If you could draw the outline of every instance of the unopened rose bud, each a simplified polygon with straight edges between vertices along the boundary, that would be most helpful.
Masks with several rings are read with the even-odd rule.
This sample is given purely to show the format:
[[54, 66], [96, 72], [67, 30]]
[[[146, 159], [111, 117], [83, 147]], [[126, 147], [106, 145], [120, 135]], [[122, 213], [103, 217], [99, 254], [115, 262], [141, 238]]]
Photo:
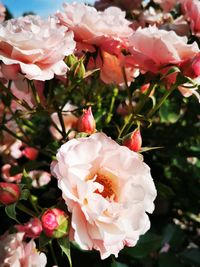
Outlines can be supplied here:
[[64, 211], [57, 208], [51, 208], [53, 209], [49, 209], [43, 214], [41, 219], [42, 223], [43, 230], [48, 237], [59, 238], [60, 238], [68, 234], [68, 217], [66, 213]]
[[76, 62], [72, 67], [70, 71], [71, 71], [73, 79], [74, 78], [79, 79], [83, 79], [85, 75], [85, 67], [83, 61], [84, 60], [80, 60]]
[[135, 152], [137, 152], [141, 149], [142, 143], [142, 139], [141, 134], [139, 129], [136, 129], [136, 130], [124, 137], [123, 142], [122, 140], [122, 145], [126, 146], [127, 147], [131, 150]]
[[146, 93], [150, 86], [150, 83], [147, 83], [141, 86], [141, 91], [142, 93]]
[[22, 152], [22, 153], [27, 159], [31, 160], [35, 160], [37, 157], [39, 152], [38, 151], [38, 150], [32, 147], [25, 147], [25, 148]]
[[72, 55], [67, 56], [65, 60], [65, 64], [66, 63], [68, 67], [72, 67], [77, 61], [77, 57], [76, 56], [72, 54]]
[[20, 194], [20, 189], [19, 185], [10, 183], [2, 182], [0, 182], [0, 202], [1, 204], [8, 205], [14, 203], [19, 200]]
[[91, 107], [89, 107], [88, 110], [83, 110], [83, 113], [81, 117], [79, 117], [77, 125], [77, 128], [79, 132], [84, 132], [90, 134], [94, 133], [96, 129], [96, 124], [95, 120], [93, 116]]
[[42, 226], [41, 222], [38, 218], [34, 217], [36, 218], [31, 218], [31, 220], [25, 224], [23, 225], [15, 225], [15, 228], [19, 231], [17, 232], [21, 232], [25, 233], [25, 237], [32, 238], [38, 238], [40, 235], [42, 231]]

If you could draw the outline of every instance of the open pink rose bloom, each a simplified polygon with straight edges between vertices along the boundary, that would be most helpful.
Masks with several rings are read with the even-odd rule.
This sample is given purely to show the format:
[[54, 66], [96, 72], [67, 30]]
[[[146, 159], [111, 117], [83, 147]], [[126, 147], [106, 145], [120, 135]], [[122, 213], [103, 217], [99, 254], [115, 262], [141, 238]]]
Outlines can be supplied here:
[[102, 133], [96, 133], [87, 138], [74, 139], [61, 146], [57, 154], [57, 161], [52, 163], [52, 172], [58, 179], [58, 186], [62, 191], [62, 195], [72, 216], [71, 229], [71, 240], [75, 240], [79, 244], [81, 248], [89, 250], [95, 249], [100, 251], [102, 260], [113, 254], [117, 256], [120, 250], [125, 246], [134, 246], [140, 235], [145, 233], [149, 229], [150, 225], [149, 219], [146, 212], [152, 213], [154, 209], [153, 202], [156, 196], [156, 190], [151, 176], [149, 167], [144, 163], [141, 156], [125, 147], [119, 145], [109, 137]]

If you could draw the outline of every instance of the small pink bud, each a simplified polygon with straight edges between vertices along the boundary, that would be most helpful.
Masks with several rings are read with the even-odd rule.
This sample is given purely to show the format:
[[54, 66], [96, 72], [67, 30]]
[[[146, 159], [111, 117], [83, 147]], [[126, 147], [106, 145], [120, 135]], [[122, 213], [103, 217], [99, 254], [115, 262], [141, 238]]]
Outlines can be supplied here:
[[94, 133], [96, 129], [96, 124], [95, 120], [93, 116], [91, 107], [89, 107], [88, 110], [83, 110], [83, 113], [81, 117], [79, 117], [77, 125], [77, 128], [79, 132], [84, 132], [90, 134]]
[[146, 93], [146, 92], [149, 88], [150, 87], [150, 83], [147, 83], [141, 86], [141, 91], [142, 93]]
[[6, 205], [8, 205], [14, 203], [19, 199], [20, 195], [20, 189], [19, 185], [10, 183], [2, 182], [0, 182], [0, 203]]
[[57, 208], [52, 208], [54, 209], [49, 209], [43, 214], [41, 219], [42, 223], [43, 230], [48, 237], [60, 238], [68, 234], [68, 217], [66, 213], [64, 211]]
[[25, 233], [25, 237], [34, 238], [38, 238], [40, 235], [42, 231], [42, 226], [41, 222], [38, 218], [34, 217], [36, 218], [32, 218], [30, 221], [23, 225], [15, 225], [15, 227], [19, 232], [23, 232]]
[[124, 137], [123, 142], [122, 140], [122, 145], [126, 146], [131, 150], [135, 152], [137, 152], [141, 149], [142, 143], [142, 139], [141, 134], [139, 129], [136, 129], [136, 130]]
[[35, 160], [37, 158], [38, 154], [38, 150], [32, 147], [25, 147], [23, 151], [22, 150], [22, 154], [28, 159], [31, 160]]

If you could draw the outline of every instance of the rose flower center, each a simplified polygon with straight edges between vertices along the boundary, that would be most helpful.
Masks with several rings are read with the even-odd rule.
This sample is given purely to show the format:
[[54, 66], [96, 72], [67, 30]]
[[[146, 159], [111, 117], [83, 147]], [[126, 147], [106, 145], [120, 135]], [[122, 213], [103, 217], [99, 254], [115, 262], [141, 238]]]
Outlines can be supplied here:
[[97, 189], [95, 192], [101, 195], [105, 198], [109, 198], [109, 199], [117, 201], [116, 200], [117, 196], [118, 186], [117, 181], [115, 176], [109, 173], [106, 173], [106, 175], [101, 173], [97, 173], [96, 176], [95, 181], [103, 186], [103, 191]]

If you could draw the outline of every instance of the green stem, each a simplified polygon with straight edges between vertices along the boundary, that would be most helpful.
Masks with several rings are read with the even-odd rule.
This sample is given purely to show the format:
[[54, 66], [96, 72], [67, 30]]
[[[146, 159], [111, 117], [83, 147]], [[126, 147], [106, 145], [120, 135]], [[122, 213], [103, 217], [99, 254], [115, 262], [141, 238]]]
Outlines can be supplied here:
[[[129, 125], [128, 129], [125, 131], [128, 132], [128, 130], [132, 127], [133, 123], [131, 123], [135, 115], [139, 113], [142, 109], [146, 103], [148, 99], [151, 92], [155, 89], [156, 85], [157, 84], [151, 84], [147, 92], [145, 93], [147, 94], [142, 94], [142, 96], [140, 100], [137, 105], [135, 110], [134, 113], [130, 114], [127, 120], [123, 126], [119, 133], [118, 138], [120, 138], [123, 134], [128, 125]], [[130, 122], [130, 126], [129, 124]]]
[[61, 126], [62, 130], [62, 134], [64, 141], [66, 137], [66, 131], [64, 122], [62, 114], [62, 111], [58, 109], [57, 113]]
[[166, 90], [165, 94], [163, 96], [160, 100], [156, 105], [156, 106], [151, 109], [147, 114], [147, 119], [148, 119], [161, 107], [164, 102], [169, 96], [177, 87], [176, 83], [175, 85], [172, 86], [170, 90]]
[[16, 207], [20, 210], [29, 215], [32, 217], [37, 217], [37, 215], [31, 210], [25, 206], [21, 203], [18, 203]]
[[124, 131], [127, 126], [131, 121], [134, 115], [135, 114], [130, 114], [127, 120], [120, 131], [118, 137], [118, 139], [121, 138], [122, 135]]
[[21, 137], [14, 133], [10, 130], [4, 125], [0, 125], [0, 129], [4, 130], [5, 131], [15, 138], [16, 139], [20, 140], [21, 141], [25, 144], [27, 144], [27, 145], [35, 148], [39, 150], [41, 154], [42, 154], [51, 158], [52, 158], [52, 154], [50, 154], [46, 151], [43, 149], [42, 150], [39, 148], [35, 146], [29, 142], [28, 142]]
[[53, 248], [52, 241], [50, 241], [49, 244], [50, 251], [54, 262], [57, 267], [58, 265], [58, 261], [57, 261], [55, 253]]
[[29, 83], [34, 97], [35, 101], [37, 105], [37, 106], [41, 106], [40, 98], [38, 94], [33, 81], [30, 81]]
[[[62, 130], [60, 130], [56, 123], [52, 120], [54, 119], [52, 119], [50, 114], [48, 114], [51, 121], [51, 123], [60, 134], [62, 135], [63, 131], [62, 133]], [[58, 114], [57, 113], [57, 115], [58, 115]]]
[[[30, 110], [31, 110], [31, 109], [27, 103], [23, 100], [18, 99], [10, 90], [10, 88], [6, 88], [8, 87], [4, 86], [0, 81], [0, 89], [1, 89], [7, 93], [12, 99], [13, 100], [18, 104], [24, 107], [25, 109]], [[11, 86], [11, 83], [9, 83], [9, 87]]]
[[116, 97], [118, 94], [118, 90], [119, 89], [115, 88], [114, 87], [113, 94], [111, 101], [110, 107], [106, 120], [106, 124], [109, 124], [112, 118], [113, 114], [114, 102], [115, 104]]
[[21, 126], [19, 121], [18, 118], [15, 117], [15, 115], [10, 107], [9, 106], [9, 110], [12, 115], [12, 117], [18, 126], [19, 129], [26, 139], [28, 143], [29, 141], [30, 143], [30, 139], [26, 133]]
[[135, 112], [133, 113], [137, 114], [139, 113], [146, 103], [151, 93], [154, 89], [156, 86], [156, 84], [151, 84], [149, 88], [148, 87], [148, 91], [144, 94], [142, 94], [142, 96], [135, 109]]

